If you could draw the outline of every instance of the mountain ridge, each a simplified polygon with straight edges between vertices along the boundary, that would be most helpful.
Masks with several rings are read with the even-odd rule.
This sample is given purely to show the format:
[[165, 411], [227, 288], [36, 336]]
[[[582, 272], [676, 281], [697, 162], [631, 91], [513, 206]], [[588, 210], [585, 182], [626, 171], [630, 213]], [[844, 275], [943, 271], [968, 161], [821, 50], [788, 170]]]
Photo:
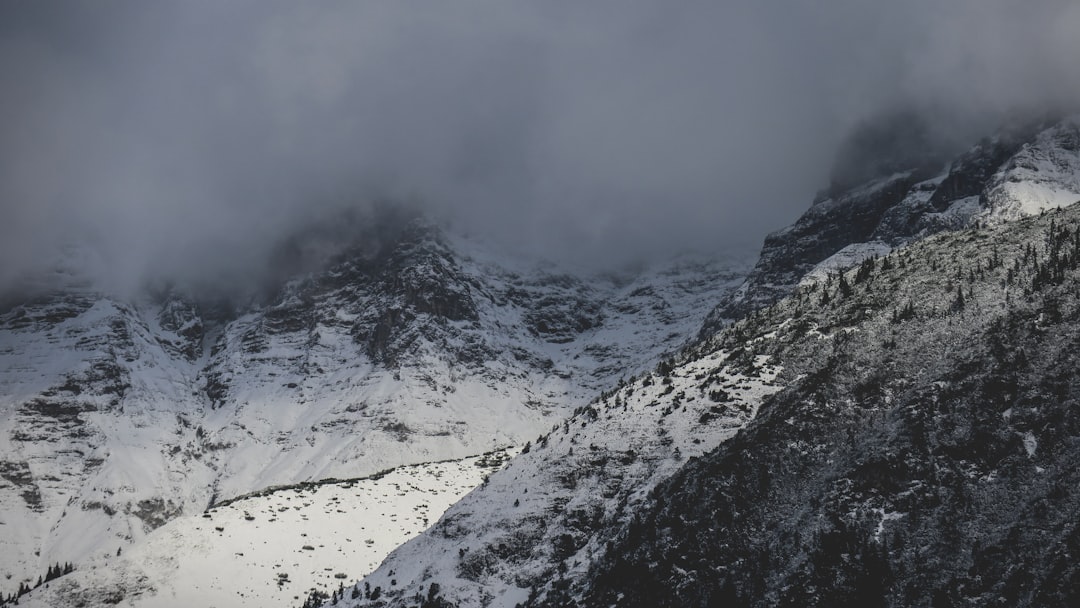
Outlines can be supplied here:
[[[989, 601], [996, 588], [948, 567], [951, 578], [920, 574], [908, 548], [897, 558], [878, 541], [904, 535], [907, 514], [926, 511], [936, 523], [959, 495], [980, 496], [966, 475], [981, 484], [1027, 472], [1052, 444], [1068, 459], [1068, 437], [1042, 438], [1044, 418], [1010, 408], [987, 414], [966, 396], [1005, 389], [991, 383], [949, 393], [965, 369], [1033, 361], [989, 339], [1019, 322], [1043, 331], [1071, 320], [1075, 299], [1068, 296], [1080, 250], [1075, 202], [1080, 199], [1080, 121], [1073, 119], [1004, 131], [950, 158], [900, 156], [870, 166], [866, 182], [833, 185], [795, 224], [768, 237], [758, 264], [737, 290], [738, 274], [707, 266], [646, 273], [637, 280], [515, 269], [479, 250], [468, 256], [447, 239], [419, 237], [284, 284], [276, 298], [241, 314], [212, 339], [181, 301], [165, 313], [170, 356], [206, 362], [193, 373], [210, 392], [200, 424], [181, 423], [180, 455], [214, 473], [213, 502], [282, 479], [327, 477], [357, 454], [381, 454], [367, 465], [440, 453], [474, 444], [522, 441], [539, 433], [512, 462], [455, 505], [428, 531], [394, 551], [344, 602], [360, 606], [512, 606], [708, 604], [721, 598], [754, 604], [815, 604]], [[95, 383], [94, 407], [123, 407], [126, 396], [143, 388], [103, 365], [75, 379]], [[74, 302], [11, 317], [21, 327], [124, 311], [124, 305]], [[934, 437], [925, 462], [866, 458], [876, 444], [907, 445], [914, 429]], [[1059, 341], [1056, 357], [1016, 383], [1027, 390], [1047, 382], [1067, 388], [1068, 349]], [[85, 343], [91, 347], [115, 330], [118, 344], [147, 342], [156, 332], [108, 321]], [[909, 480], [933, 487], [936, 459], [944, 459], [957, 488], [901, 495]], [[67, 393], [39, 407], [67, 424], [83, 415]], [[726, 512], [742, 527], [728, 543], [708, 517]], [[838, 465], [822, 454], [821, 440], [848, 446]], [[292, 402], [288, 417], [258, 415], [260, 405]], [[918, 541], [950, 531], [927, 524], [910, 533]], [[769, 562], [762, 556], [760, 543], [792, 548]], [[920, 348], [934, 351], [930, 372], [915, 365]], [[1052, 420], [1068, 421], [1069, 407], [1045, 407]], [[768, 489], [779, 499], [773, 509], [757, 504]], [[7, 476], [24, 481], [32, 470], [14, 465]], [[114, 349], [104, 363], [132, 363]], [[774, 524], [784, 529], [782, 538], [760, 533]], [[965, 588], [926, 598], [956, 581]], [[510, 413], [483, 403], [521, 404]], [[772, 479], [768, 462], [793, 480]], [[347, 407], [318, 409], [327, 398]], [[926, 401], [947, 412], [927, 415]], [[994, 555], [979, 561], [996, 573]], [[248, 459], [229, 460], [240, 445]], [[964, 550], [977, 552], [961, 529]], [[1032, 340], [1028, 326], [1015, 340]], [[326, 443], [337, 432], [350, 439]]]
[[[582, 605], [652, 606], [708, 604], [723, 601], [746, 606], [783, 605], [1072, 605], [1078, 596], [1073, 555], [1077, 501], [1075, 490], [1076, 377], [1075, 360], [1080, 207], [1076, 206], [1003, 226], [944, 235], [880, 259], [873, 270], [848, 272], [849, 295], [835, 281], [829, 301], [815, 285], [740, 323], [718, 340], [729, 348], [738, 332], [765, 337], [760, 344], [798, 375], [738, 437], [685, 468], [655, 490], [638, 530], [622, 530], [611, 553], [619, 557], [596, 566], [577, 596]], [[826, 339], [805, 341], [806, 332], [820, 332]]]
[[[791, 225], [767, 235], [759, 259], [744, 285], [723, 299], [710, 314], [698, 335], [704, 339], [721, 327], [789, 294], [802, 279], [820, 266], [850, 267], [869, 256], [940, 232], [1013, 219], [1073, 202], [1080, 189], [1076, 176], [1078, 117], [1074, 115], [1058, 120], [1021, 121], [979, 141], [949, 158], [932, 146], [928, 155], [904, 154], [867, 174], [867, 180], [842, 188], [837, 185], [819, 194], [808, 211]], [[1029, 191], [1017, 192], [1017, 184], [1029, 184]], [[1018, 210], [1021, 200], [1030, 202], [1030, 208]], [[838, 264], [829, 264], [835, 254], [844, 259]]]
[[[264, 487], [332, 477], [355, 477], [406, 464], [461, 458], [520, 443], [559, 416], [572, 401], [678, 347], [700, 321], [704, 305], [742, 276], [730, 263], [688, 259], [619, 280], [554, 272], [506, 257], [419, 219], [404, 226], [397, 238], [334, 257], [326, 268], [283, 283], [276, 295], [239, 306], [189, 297], [174, 287], [152, 290], [132, 299], [114, 298], [86, 287], [39, 296], [9, 308], [0, 319], [3, 471], [0, 493], [6, 527], [22, 531], [4, 538], [3, 572], [27, 580], [51, 563], [73, 561], [136, 542], [167, 520]], [[570, 324], [563, 322], [568, 303], [594, 312]]]
[[[1074, 183], [1076, 119], [1068, 119], [1008, 144], [1009, 154], [1001, 163], [993, 138], [975, 147], [932, 181], [907, 173], [882, 177], [815, 204], [795, 225], [806, 231], [784, 230], [767, 242], [761, 261], [743, 286], [722, 301], [757, 310], [732, 323], [711, 314], [695, 345], [599, 399], [607, 407], [670, 380], [676, 386], [646, 403], [668, 414], [654, 420], [656, 434], [639, 436], [633, 450], [663, 455], [670, 468], [630, 482], [621, 496], [602, 501], [597, 512], [621, 516], [547, 518], [529, 538], [546, 542], [523, 559], [498, 541], [538, 527], [505, 505], [514, 492], [513, 470], [560, 471], [583, 446], [566, 439], [554, 453], [526, 452], [454, 508], [431, 530], [398, 549], [363, 583], [382, 588], [380, 597], [344, 602], [356, 606], [506, 606], [713, 605], [727, 598], [737, 605], [871, 605], [926, 600], [912, 578], [901, 595], [888, 595], [881, 568], [895, 566], [876, 543], [877, 534], [888, 533], [899, 510], [893, 503], [864, 505], [864, 517], [844, 523], [844, 510], [829, 511], [836, 526], [813, 524], [805, 539], [794, 525], [776, 537], [756, 513], [821, 513], [821, 474], [806, 483], [791, 482], [791, 496], [773, 510], [764, 496], [755, 494], [758, 482], [783, 493], [783, 479], [772, 480], [767, 458], [775, 452], [789, 453], [785, 471], [825, 469], [819, 438], [842, 440], [857, 447], [869, 444], [856, 429], [863, 411], [901, 412], [887, 389], [892, 383], [925, 382], [934, 391], [936, 379], [908, 378], [905, 368], [873, 373], [872, 359], [894, 351], [916, 359], [920, 348], [952, 347], [933, 356], [943, 369], [954, 364], [948, 356], [979, 347], [965, 340], [970, 323], [988, 327], [1011, 302], [1040, 300], [1042, 287], [1062, 295], [1057, 323], [1067, 316], [1066, 297], [1079, 254], [1060, 244], [1076, 235], [1080, 188]], [[811, 251], [818, 243], [814, 226], [857, 210], [864, 202], [873, 210], [859, 240], [842, 239], [797, 264], [793, 251]], [[777, 371], [769, 391], [757, 393], [744, 407], [755, 416], [724, 418], [722, 403], [740, 403], [730, 390], [746, 380], [709, 387], [710, 374], [763, 374], [756, 363]], [[1007, 431], [996, 424], [984, 448], [1017, 458], [1027, 467], [1043, 442], [1020, 426]], [[710, 519], [719, 507], [746, 525], [734, 531], [741, 546], [794, 546], [770, 563], [759, 553], [726, 553], [725, 529]], [[686, 411], [707, 433], [713, 420], [730, 430], [703, 454], [695, 453], [691, 436], [671, 432]], [[593, 481], [565, 504], [603, 493], [597, 489], [626, 478], [624, 473], [582, 465], [580, 474]], [[871, 238], [892, 226], [879, 219], [902, 210], [922, 215], [918, 234], [906, 228], [889, 241]], [[891, 483], [892, 469], [859, 468], [838, 473], [870, 487]], [[588, 434], [602, 408], [593, 403], [577, 412], [564, 427]], [[963, 471], [964, 450], [978, 450], [985, 438], [971, 433], [950, 456]], [[621, 437], [638, 422], [633, 416], [613, 419], [608, 434]], [[476, 550], [491, 557], [492, 569], [473, 572], [466, 563]], [[507, 560], [541, 576], [516, 579], [498, 564]], [[482, 524], [461, 526], [450, 536], [439, 530], [466, 514]], [[529, 494], [561, 492], [558, 479], [529, 487]], [[716, 414], [690, 402], [689, 395], [721, 404]], [[866, 560], [868, 570], [857, 570], [858, 558], [842, 558], [848, 545]], [[1031, 170], [1025, 158], [1040, 159], [1058, 171]], [[880, 419], [866, 431], [873, 437], [890, 431]], [[743, 463], [738, 477], [723, 468], [728, 461]], [[867, 354], [839, 356], [855, 343]], [[785, 237], [795, 241], [786, 253], [775, 248]], [[967, 412], [979, 408], [952, 393]], [[753, 435], [768, 448], [759, 459]], [[813, 405], [825, 398], [840, 399], [831, 407]], [[736, 503], [725, 494], [738, 491], [747, 498]], [[830, 426], [834, 410], [854, 420], [838, 419]], [[718, 576], [730, 568], [739, 578]], [[927, 584], [926, 594], [945, 588]], [[762, 571], [765, 582], [749, 584]]]

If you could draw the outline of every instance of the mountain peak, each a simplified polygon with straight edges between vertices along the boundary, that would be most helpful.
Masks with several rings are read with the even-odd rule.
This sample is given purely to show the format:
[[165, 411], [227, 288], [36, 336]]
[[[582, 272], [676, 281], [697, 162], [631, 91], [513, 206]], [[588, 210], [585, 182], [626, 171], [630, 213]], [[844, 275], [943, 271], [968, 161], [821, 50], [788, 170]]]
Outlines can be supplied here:
[[55, 562], [85, 563], [102, 550], [137, 543], [173, 517], [196, 517], [208, 505], [270, 486], [367, 476], [391, 467], [466, 457], [528, 441], [598, 391], [678, 350], [696, 329], [709, 305], [744, 277], [744, 268], [713, 261], [658, 265], [617, 281], [511, 256], [446, 231], [429, 219], [400, 215], [383, 220], [387, 228], [343, 226], [333, 248], [306, 247], [316, 233], [297, 236], [275, 282], [266, 284], [263, 296], [240, 299], [163, 280], [130, 298], [101, 291], [55, 292], [47, 298], [27, 299], [0, 316], [0, 472], [14, 483], [0, 482], [0, 509], [25, 532], [4, 546], [0, 571], [25, 578]]
[[[743, 287], [727, 296], [709, 315], [700, 334], [704, 339], [726, 324], [789, 294], [803, 278], [849, 267], [867, 258], [939, 232], [965, 228], [980, 222], [1006, 221], [1080, 200], [1080, 161], [1076, 151], [1076, 119], [1068, 118], [1048, 124], [1043, 121], [1015, 121], [952, 157], [941, 155], [949, 147], [937, 143], [921, 149], [920, 144], [927, 136], [925, 123], [917, 117], [903, 112], [857, 132], [841, 155], [840, 172], [843, 176], [792, 225], [767, 236], [758, 262]], [[904, 120], [912, 121], [912, 133], [904, 134]], [[883, 145], [883, 160], [877, 160], [875, 150]], [[868, 155], [865, 164], [858, 161], [862, 154]]]

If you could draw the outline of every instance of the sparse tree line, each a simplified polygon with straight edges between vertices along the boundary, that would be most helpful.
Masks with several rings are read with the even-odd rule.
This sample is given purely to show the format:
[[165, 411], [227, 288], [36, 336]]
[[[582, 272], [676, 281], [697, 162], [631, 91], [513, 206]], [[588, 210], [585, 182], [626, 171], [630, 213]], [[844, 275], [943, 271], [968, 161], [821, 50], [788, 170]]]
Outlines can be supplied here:
[[[362, 598], [369, 601], [378, 601], [382, 596], [382, 589], [378, 586], [372, 588], [370, 584], [365, 581], [362, 592], [358, 582], [350, 588], [345, 588], [342, 582], [338, 589], [329, 594], [324, 591], [318, 590], [312, 590], [300, 608], [317, 608], [325, 606], [337, 606], [344, 599], [358, 600]], [[436, 596], [438, 593], [438, 584], [433, 584]]]
[[0, 606], [18, 605], [19, 599], [33, 590], [43, 585], [46, 585], [53, 580], [74, 571], [74, 566], [70, 563], [61, 564], [57, 563], [49, 567], [45, 575], [39, 576], [36, 584], [32, 587], [26, 584], [26, 582], [21, 582], [17, 591], [6, 596], [0, 595]]
[[[921, 261], [933, 273], [953, 268], [956, 272], [948, 276], [942, 287], [946, 301], [928, 310], [919, 310], [912, 299], [898, 301], [891, 314], [891, 323], [898, 324], [921, 317], [944, 317], [961, 313], [976, 303], [974, 285], [993, 277], [996, 270], [1007, 303], [1013, 293], [1029, 298], [1044, 292], [1047, 287], [1061, 285], [1067, 278], [1068, 273], [1080, 270], [1080, 226], [1067, 225], [1052, 218], [1047, 229], [1020, 248], [1010, 264], [1006, 263], [998, 249], [992, 250], [987, 258], [972, 260], [941, 260], [937, 254]], [[873, 284], [876, 278], [893, 269], [906, 270], [914, 263], [911, 251], [905, 250], [880, 256], [872, 255], [852, 269], [827, 273], [821, 282], [797, 289], [794, 294], [797, 318], [803, 306], [815, 292], [817, 303], [821, 308], [833, 309], [861, 291], [869, 293], [874, 291]], [[737, 324], [732, 329], [737, 339], [743, 337]], [[975, 229], [970, 239], [985, 238]]]

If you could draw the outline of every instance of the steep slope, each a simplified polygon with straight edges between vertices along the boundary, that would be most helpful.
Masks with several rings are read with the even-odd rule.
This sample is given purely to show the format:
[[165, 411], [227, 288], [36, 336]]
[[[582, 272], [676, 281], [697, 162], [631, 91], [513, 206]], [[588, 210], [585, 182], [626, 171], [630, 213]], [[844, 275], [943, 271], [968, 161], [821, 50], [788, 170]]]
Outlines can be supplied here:
[[[361, 456], [369, 472], [405, 463], [456, 458], [520, 442], [565, 413], [566, 406], [651, 363], [663, 352], [679, 348], [711, 297], [729, 288], [739, 275], [720, 266], [689, 262], [626, 278], [586, 277], [517, 265], [463, 242], [455, 243], [429, 226], [413, 225], [395, 247], [369, 258], [344, 260], [321, 275], [287, 285], [275, 304], [242, 316], [225, 330], [204, 373], [212, 402], [207, 438], [220, 443], [249, 446], [259, 469], [240, 468], [250, 464], [218, 460], [227, 471], [219, 494], [229, 496], [273, 484], [356, 474], [355, 464]], [[276, 404], [298, 404], [285, 413]]]
[[1080, 117], [1074, 116], [1039, 133], [1033, 141], [1024, 146], [993, 175], [985, 191], [987, 214], [989, 221], [1009, 220], [1072, 204], [1078, 199], [1077, 194], [1080, 190]]
[[455, 461], [401, 467], [361, 479], [312, 483], [267, 490], [214, 507], [201, 515], [180, 516], [150, 534], [144, 541], [120, 553], [104, 555], [79, 564], [78, 569], [21, 598], [19, 605], [55, 608], [115, 604], [146, 607], [199, 606], [289, 606], [313, 592], [331, 594], [360, 574], [371, 571], [393, 548], [424, 529], [461, 496], [481, 483], [482, 478], [501, 467], [513, 452], [502, 451]]
[[377, 571], [357, 586], [371, 590], [357, 606], [411, 606], [426, 600], [464, 606], [512, 606], [541, 597], [556, 597], [595, 560], [607, 554], [609, 548], [599, 530], [619, 528], [634, 520], [649, 490], [690, 459], [698, 457], [728, 439], [753, 417], [764, 396], [780, 388], [773, 382], [780, 370], [763, 356], [717, 350], [678, 365], [664, 362], [655, 370], [629, 382], [580, 408], [575, 414], [526, 446], [525, 452], [450, 509], [434, 527], [392, 553]]
[[1080, 118], [1074, 116], [1055, 123], [1029, 123], [1007, 128], [953, 157], [931, 146], [918, 153], [906, 131], [913, 127], [902, 123], [893, 124], [876, 138], [894, 142], [898, 150], [867, 149], [864, 136], [857, 132], [840, 155], [839, 177], [793, 225], [767, 236], [760, 258], [742, 287], [724, 298], [710, 314], [700, 333], [704, 339], [723, 326], [787, 295], [808, 275], [819, 277], [831, 271], [848, 268], [869, 257], [939, 232], [1014, 219], [1074, 202], [1080, 195], [1080, 149]]
[[[1078, 121], [1074, 117], [1046, 129], [1000, 135], [969, 150], [935, 178], [912, 172], [879, 177], [818, 202], [794, 228], [779, 232], [746, 283], [720, 303], [753, 309], [777, 298], [777, 303], [733, 325], [712, 313], [699, 345], [657, 368], [660, 377], [675, 371], [673, 392], [651, 395], [658, 378], [648, 375], [581, 409], [564, 427], [575, 441], [559, 443], [555, 452], [528, 452], [454, 508], [430, 531], [395, 552], [365, 583], [381, 592], [357, 606], [714, 605], [718, 602], [867, 605], [863, 588], [887, 560], [876, 543], [911, 503], [919, 521], [949, 519], [968, 534], [959, 551], [968, 550], [979, 533], [1020, 535], [1030, 506], [1017, 496], [1045, 497], [1047, 466], [1037, 460], [1045, 444], [1019, 406], [1045, 408], [1044, 429], [1069, 416], [1061, 382], [1071, 383], [1070, 333], [1039, 356], [1044, 363], [1010, 388], [995, 384], [1012, 357], [1037, 349], [1049, 323], [1067, 323], [1064, 305], [1077, 261], [1076, 208], [1034, 219], [1018, 219], [1080, 200], [1076, 179]], [[909, 435], [946, 437], [935, 449], [955, 460], [947, 465], [968, 484], [1002, 480], [982, 501], [972, 521], [963, 519], [974, 506], [939, 488], [938, 454], [909, 471], [903, 461]], [[717, 411], [688, 408], [686, 396], [709, 386], [680, 385], [679, 376], [706, 382], [712, 374], [753, 374], [753, 361], [783, 371], [737, 407], [741, 416], [724, 409], [732, 383], [715, 393]], [[919, 579], [909, 571], [906, 592], [871, 590], [872, 604], [914, 605], [961, 578]], [[579, 458], [583, 445], [612, 446], [662, 455], [645, 474], [628, 475], [607, 452], [596, 462]], [[690, 461], [669, 480], [663, 481], [680, 458], [663, 451], [663, 441], [688, 456], [680, 407], [701, 422], [691, 427], [715, 453]], [[954, 537], [931, 525], [906, 538], [908, 568], [929, 548], [918, 540]], [[644, 410], [609, 409], [607, 399], [625, 400], [641, 393], [665, 416], [640, 418]], [[985, 385], [960, 384], [980, 356]], [[1076, 463], [1060, 449], [1063, 460], [1055, 463], [1065, 484]], [[875, 501], [878, 484], [886, 484], [896, 502]], [[966, 561], [946, 551], [951, 576]], [[656, 425], [657, 437], [635, 432], [641, 422]], [[540, 493], [540, 512], [520, 507]], [[1071, 515], [1071, 493], [1061, 494], [1063, 513]], [[955, 409], [960, 419], [937, 419], [937, 412]], [[612, 418], [598, 426], [597, 408]], [[1062, 514], [1055, 530], [1071, 530]], [[756, 452], [760, 441], [778, 454]], [[1056, 430], [1062, 450], [1070, 437]], [[933, 415], [920, 405], [933, 398]], [[913, 415], [921, 428], [904, 427]], [[758, 570], [772, 578], [753, 582]]]
[[217, 502], [269, 486], [323, 479], [360, 477], [396, 466], [467, 457], [525, 441], [565, 415], [568, 407], [675, 349], [692, 333], [710, 303], [739, 281], [741, 274], [733, 264], [684, 260], [619, 278], [570, 272], [507, 257], [476, 243], [448, 235], [418, 220], [381, 239], [365, 241], [251, 304], [230, 307], [189, 297], [175, 289], [159, 289], [128, 299], [115, 298], [76, 279], [64, 281], [66, 288], [10, 305], [0, 317], [0, 562], [5, 595], [35, 580], [57, 561], [77, 563], [139, 543], [146, 534], [182, 513], [195, 514]]
[[193, 455], [190, 447], [200, 442], [198, 429], [186, 418], [197, 412], [199, 401], [192, 395], [197, 371], [185, 357], [174, 357], [165, 345], [180, 342], [176, 334], [152, 325], [132, 307], [88, 293], [67, 293], [23, 305], [4, 315], [0, 351], [0, 395], [4, 403], [0, 410], [0, 523], [0, 564], [6, 580], [5, 593], [13, 592], [21, 580], [36, 578], [55, 562], [74, 562], [134, 541], [192, 503], [205, 505], [213, 472], [208, 463]]
[[[1036, 218], [933, 238], [848, 272], [842, 282], [813, 285], [736, 325], [716, 337], [715, 346], [734, 350], [745, 343], [780, 362], [786, 387], [768, 398], [756, 420], [714, 452], [692, 462], [654, 490], [634, 526], [598, 532], [614, 545], [569, 592], [583, 606], [618, 606], [865, 606], [958, 605], [1069, 606], [1080, 600], [1080, 572], [1076, 564], [1080, 414], [1077, 346], [1080, 342], [1080, 205]], [[549, 594], [533, 605], [567, 605]]]

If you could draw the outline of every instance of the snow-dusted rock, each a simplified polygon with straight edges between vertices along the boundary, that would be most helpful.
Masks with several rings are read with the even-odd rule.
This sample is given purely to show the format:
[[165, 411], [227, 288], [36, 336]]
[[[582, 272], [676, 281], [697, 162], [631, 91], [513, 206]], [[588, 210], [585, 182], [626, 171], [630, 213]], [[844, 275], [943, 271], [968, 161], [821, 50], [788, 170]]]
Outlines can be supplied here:
[[840, 183], [822, 194], [794, 224], [767, 236], [759, 259], [743, 286], [724, 297], [709, 315], [700, 335], [705, 338], [721, 327], [789, 294], [802, 279], [817, 267], [835, 269], [843, 262], [860, 263], [860, 255], [849, 255], [852, 251], [901, 246], [943, 231], [958, 230], [981, 223], [1010, 220], [1080, 200], [1080, 157], [1077, 150], [1077, 117], [1069, 117], [1055, 124], [1025, 123], [1005, 128], [952, 158], [942, 157], [940, 149], [930, 146], [922, 156], [905, 147], [905, 153], [880, 166], [868, 161], [875, 170], [864, 174], [865, 181]]
[[230, 304], [190, 297], [174, 286], [119, 299], [77, 278], [78, 270], [65, 271], [63, 286], [7, 307], [0, 317], [0, 576], [0, 594], [13, 593], [22, 581], [31, 584], [55, 562], [79, 564], [137, 545], [153, 531], [181, 514], [196, 514], [212, 504], [267, 487], [332, 478], [357, 478], [397, 466], [463, 458], [527, 441], [604, 388], [653, 364], [663, 353], [676, 351], [692, 334], [713, 302], [741, 279], [742, 269], [732, 264], [687, 258], [616, 277], [565, 269], [505, 255], [483, 244], [444, 233], [419, 219], [381, 237], [375, 246], [365, 240], [312, 271], [297, 276], [260, 299]]

